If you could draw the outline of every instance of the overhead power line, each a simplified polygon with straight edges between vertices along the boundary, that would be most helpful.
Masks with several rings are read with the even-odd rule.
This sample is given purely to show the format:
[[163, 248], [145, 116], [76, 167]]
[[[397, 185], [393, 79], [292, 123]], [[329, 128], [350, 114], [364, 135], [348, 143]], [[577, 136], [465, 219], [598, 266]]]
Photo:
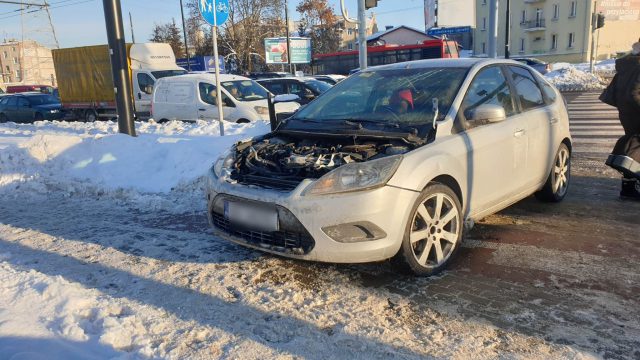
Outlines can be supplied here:
[[[96, 1], [94, 0], [86, 0], [74, 2], [62, 5], [52, 6], [57, 4], [64, 3], [74, 0], [64, 0], [55, 3], [49, 5], [45, 5], [39, 4], [40, 8], [39, 9], [25, 10], [23, 8], [22, 12], [26, 14], [31, 13], [42, 11], [46, 9], [55, 9], [60, 8], [77, 5]], [[19, 14], [14, 14], [2, 17], [0, 17], [0, 20], [16, 17], [21, 15]], [[20, 12], [21, 10], [19, 9], [14, 12]]]

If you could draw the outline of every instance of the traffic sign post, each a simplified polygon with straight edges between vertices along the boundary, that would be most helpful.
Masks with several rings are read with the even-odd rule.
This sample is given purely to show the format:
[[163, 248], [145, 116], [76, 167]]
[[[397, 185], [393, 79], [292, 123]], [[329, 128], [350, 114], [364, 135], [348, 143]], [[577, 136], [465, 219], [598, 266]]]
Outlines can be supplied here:
[[218, 109], [218, 115], [220, 130], [220, 135], [224, 137], [224, 131], [222, 101], [222, 97], [220, 79], [220, 67], [217, 42], [218, 30], [218, 26], [226, 22], [229, 16], [229, 4], [228, 0], [199, 0], [199, 10], [204, 20], [212, 26], [212, 31], [214, 55], [216, 98], [216, 105]]

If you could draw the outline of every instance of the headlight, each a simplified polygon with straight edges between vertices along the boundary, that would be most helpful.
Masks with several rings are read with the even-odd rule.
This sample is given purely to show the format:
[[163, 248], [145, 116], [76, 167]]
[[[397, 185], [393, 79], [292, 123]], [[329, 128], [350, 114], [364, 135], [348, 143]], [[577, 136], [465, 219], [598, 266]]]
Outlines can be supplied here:
[[342, 166], [330, 172], [314, 182], [306, 189], [304, 195], [318, 195], [349, 192], [369, 189], [384, 186], [395, 173], [403, 158], [402, 155], [396, 155], [383, 158], [382, 159], [359, 163], [353, 163]]
[[269, 113], [269, 111], [267, 107], [261, 106], [255, 106], [254, 108], [256, 112], [260, 115], [268, 115]]
[[214, 172], [215, 176], [219, 178], [226, 174], [224, 172], [229, 172], [235, 160], [235, 148], [231, 148], [221, 155], [215, 163], [213, 167]]
[[57, 109], [52, 109], [51, 111], [50, 109], [50, 113], [57, 113], [61, 111]]

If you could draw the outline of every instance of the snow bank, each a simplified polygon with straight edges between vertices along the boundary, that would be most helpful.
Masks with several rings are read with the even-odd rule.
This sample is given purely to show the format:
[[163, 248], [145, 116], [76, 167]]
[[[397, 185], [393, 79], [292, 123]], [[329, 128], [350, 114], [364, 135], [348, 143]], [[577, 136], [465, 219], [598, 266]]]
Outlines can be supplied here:
[[247, 137], [255, 136], [269, 131], [268, 123], [261, 122], [246, 124], [225, 124], [225, 137], [219, 137], [218, 123], [202, 122], [190, 124], [175, 121], [164, 124], [150, 123], [136, 123], [138, 138], [117, 133], [117, 124], [112, 122], [79, 123], [71, 122], [45, 122], [23, 125], [10, 123], [0, 125], [0, 145], [5, 144], [0, 153], [0, 192], [10, 193], [18, 187], [40, 192], [56, 190], [74, 193], [78, 191], [99, 194], [115, 194], [127, 191], [142, 194], [163, 193], [191, 189], [205, 174], [217, 157], [235, 142]]
[[604, 88], [603, 81], [599, 76], [577, 68], [577, 67], [567, 63], [556, 63], [553, 68], [554, 70], [544, 75], [548, 81], [555, 85], [560, 91], [578, 91], [599, 90]]

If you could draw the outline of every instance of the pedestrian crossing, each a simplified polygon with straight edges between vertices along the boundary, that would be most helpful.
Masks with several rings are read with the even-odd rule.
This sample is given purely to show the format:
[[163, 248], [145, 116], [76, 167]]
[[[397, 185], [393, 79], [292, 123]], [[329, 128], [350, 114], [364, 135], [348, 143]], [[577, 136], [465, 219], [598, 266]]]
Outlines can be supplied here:
[[617, 109], [601, 102], [598, 98], [601, 92], [586, 92], [574, 97], [568, 101], [568, 110], [570, 121], [570, 130], [574, 143], [595, 142], [605, 142], [612, 145], [617, 139], [624, 135], [624, 131], [618, 119], [618, 114]]

